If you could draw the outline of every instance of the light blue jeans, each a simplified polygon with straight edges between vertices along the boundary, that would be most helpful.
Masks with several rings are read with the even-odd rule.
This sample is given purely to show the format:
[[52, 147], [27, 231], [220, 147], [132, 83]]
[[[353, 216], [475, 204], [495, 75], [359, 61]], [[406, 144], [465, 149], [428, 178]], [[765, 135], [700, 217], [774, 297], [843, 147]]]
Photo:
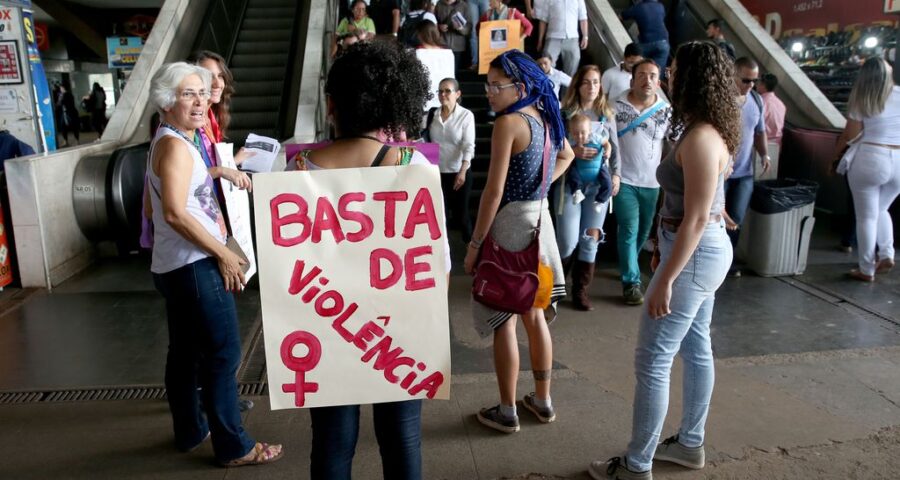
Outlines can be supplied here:
[[[564, 193], [562, 201], [562, 212], [556, 211], [556, 229], [557, 241], [561, 257], [565, 258], [571, 256], [578, 246], [578, 260], [594, 264], [596, 257], [599, 243], [604, 241], [603, 225], [608, 211], [608, 201], [598, 206], [594, 200], [598, 192], [599, 185], [595, 183], [586, 185], [582, 193], [586, 196], [580, 204], [573, 204], [572, 194], [562, 181], [558, 188], [564, 188]], [[601, 231], [600, 239], [596, 240], [586, 232], [590, 229], [597, 229]]]
[[[635, 472], [651, 470], [653, 456], [657, 446], [668, 408], [670, 377], [674, 356], [679, 352], [683, 361], [683, 410], [678, 442], [688, 447], [702, 446], [704, 442], [705, 425], [714, 383], [714, 367], [710, 336], [710, 326], [716, 291], [723, 282], [732, 260], [732, 248], [723, 222], [707, 225], [698, 246], [681, 272], [673, 283], [670, 304], [671, 313], [660, 319], [649, 318], [646, 302], [643, 308], [635, 359], [636, 386], [633, 413], [632, 438], [627, 451], [627, 467]], [[660, 269], [669, 261], [676, 233], [659, 229], [659, 245], [661, 256]], [[648, 293], [656, 288], [659, 277], [654, 277], [649, 284]]]
[[468, 0], [469, 17], [473, 23], [469, 38], [469, 42], [471, 58], [471, 64], [474, 65], [478, 63], [478, 29], [476, 28], [482, 15], [490, 8], [489, 0]]

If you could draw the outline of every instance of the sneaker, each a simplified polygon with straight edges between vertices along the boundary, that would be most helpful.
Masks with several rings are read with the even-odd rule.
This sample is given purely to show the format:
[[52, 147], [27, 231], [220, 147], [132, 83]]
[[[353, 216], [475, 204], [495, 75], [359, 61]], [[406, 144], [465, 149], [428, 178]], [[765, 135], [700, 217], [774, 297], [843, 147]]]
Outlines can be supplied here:
[[539, 407], [534, 403], [535, 397], [535, 393], [533, 392], [525, 396], [522, 401], [524, 407], [535, 415], [541, 423], [549, 423], [554, 421], [556, 417], [553, 407], [545, 408]]
[[678, 442], [678, 435], [674, 435], [666, 439], [657, 446], [653, 459], [674, 463], [692, 469], [702, 469], [705, 464], [705, 452], [703, 446], [695, 447], [688, 447]]
[[246, 399], [239, 399], [238, 402], [239, 411], [241, 412], [245, 412], [250, 410], [254, 407], [254, 403], [252, 400]]
[[640, 284], [632, 284], [625, 287], [623, 295], [624, 299], [626, 305], [632, 305], [634, 306], [643, 304], [644, 299]]
[[478, 421], [484, 425], [504, 433], [514, 433], [519, 431], [520, 427], [518, 417], [509, 418], [501, 414], [500, 411], [499, 405], [493, 407], [482, 409], [477, 415]]
[[639, 472], [633, 472], [626, 467], [625, 457], [614, 457], [606, 461], [595, 461], [590, 464], [588, 470], [590, 476], [595, 480], [652, 480], [652, 475], [651, 471]]

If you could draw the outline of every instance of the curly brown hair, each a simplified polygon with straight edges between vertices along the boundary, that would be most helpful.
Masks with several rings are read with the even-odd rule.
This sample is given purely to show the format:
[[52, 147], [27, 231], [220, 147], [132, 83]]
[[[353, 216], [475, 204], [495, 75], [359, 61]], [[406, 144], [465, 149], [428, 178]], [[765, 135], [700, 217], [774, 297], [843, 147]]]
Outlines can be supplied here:
[[734, 154], [740, 142], [741, 130], [741, 119], [740, 108], [737, 102], [738, 92], [734, 82], [734, 66], [729, 57], [714, 43], [703, 41], [695, 41], [680, 45], [676, 53], [673, 68], [674, 79], [670, 87], [670, 95], [673, 109], [672, 116], [671, 139], [679, 138], [692, 124], [699, 122], [708, 123], [715, 128], [726, 144], [730, 154]]

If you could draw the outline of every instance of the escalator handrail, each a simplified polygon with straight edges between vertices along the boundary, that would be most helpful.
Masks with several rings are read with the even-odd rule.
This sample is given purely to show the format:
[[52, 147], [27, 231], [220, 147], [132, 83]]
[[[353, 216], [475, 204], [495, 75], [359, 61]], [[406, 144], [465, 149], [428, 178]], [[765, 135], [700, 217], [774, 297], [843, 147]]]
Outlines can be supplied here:
[[227, 54], [223, 55], [226, 61], [226, 64], [230, 65], [236, 48], [240, 30], [240, 26], [242, 26], [246, 16], [249, 0], [242, 0], [241, 4], [238, 10], [239, 12], [233, 25], [237, 25], [239, 27], [234, 28], [234, 32], [228, 49]]

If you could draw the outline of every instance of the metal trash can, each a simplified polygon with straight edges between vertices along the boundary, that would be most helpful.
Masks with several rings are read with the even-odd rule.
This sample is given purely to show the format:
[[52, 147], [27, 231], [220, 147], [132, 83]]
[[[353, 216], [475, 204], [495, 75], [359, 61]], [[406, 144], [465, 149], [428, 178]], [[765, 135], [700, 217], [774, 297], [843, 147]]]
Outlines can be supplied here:
[[795, 275], [801, 275], [806, 269], [810, 239], [815, 221], [813, 214], [818, 184], [809, 180], [787, 179], [759, 181], [755, 183], [748, 213], [743, 222], [738, 248], [738, 254], [746, 263], [749, 269], [763, 277]]

